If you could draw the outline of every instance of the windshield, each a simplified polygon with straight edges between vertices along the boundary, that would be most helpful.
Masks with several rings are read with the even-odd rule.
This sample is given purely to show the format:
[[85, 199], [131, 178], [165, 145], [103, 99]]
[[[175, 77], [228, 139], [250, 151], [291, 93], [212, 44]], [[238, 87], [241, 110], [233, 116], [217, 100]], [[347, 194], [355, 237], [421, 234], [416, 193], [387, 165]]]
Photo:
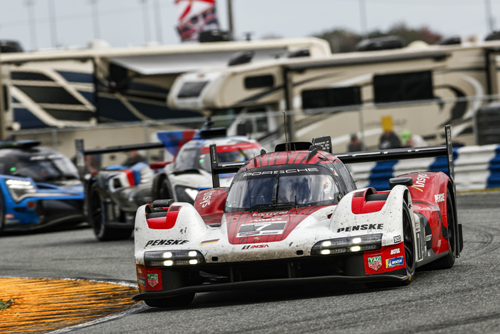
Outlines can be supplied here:
[[[200, 148], [196, 148], [186, 149], [181, 152], [175, 162], [175, 171], [182, 171], [192, 169], [202, 169], [210, 173], [211, 171], [209, 147]], [[252, 148], [244, 149], [240, 148], [236, 145], [217, 146], [217, 155], [219, 163], [242, 162], [251, 159], [260, 154], [260, 148]], [[253, 143], [252, 146], [256, 146]]]
[[59, 155], [40, 155], [36, 156], [31, 156], [29, 161], [23, 160], [18, 161], [15, 166], [10, 169], [11, 174], [13, 175], [25, 177], [31, 177], [36, 182], [41, 182], [56, 181], [72, 179], [78, 179], [78, 173], [75, 166], [71, 162], [70, 160], [63, 156]]
[[283, 166], [282, 169], [276, 169], [272, 170], [264, 168], [255, 169], [250, 172], [240, 173], [230, 188], [226, 204], [226, 212], [236, 212], [261, 209], [272, 209], [273, 207], [294, 206], [303, 207], [307, 206], [326, 205], [337, 203], [338, 188], [333, 178], [328, 172], [321, 167], [310, 167], [306, 168], [302, 165], [298, 168], [289, 168], [292, 166]]

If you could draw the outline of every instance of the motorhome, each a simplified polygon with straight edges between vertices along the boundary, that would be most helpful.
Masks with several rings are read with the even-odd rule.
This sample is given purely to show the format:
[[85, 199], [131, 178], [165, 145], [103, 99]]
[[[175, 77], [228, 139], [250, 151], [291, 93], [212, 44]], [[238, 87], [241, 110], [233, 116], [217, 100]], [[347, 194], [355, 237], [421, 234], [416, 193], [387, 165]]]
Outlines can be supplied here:
[[204, 112], [189, 110], [172, 110], [166, 106], [166, 100], [173, 82], [180, 74], [222, 65], [232, 61], [238, 61], [239, 57], [249, 53], [253, 55], [253, 63], [276, 58], [306, 56], [311, 59], [331, 54], [327, 41], [315, 38], [290, 39], [219, 42], [140, 47], [72, 49], [30, 52], [4, 53], [0, 55], [3, 84], [7, 101], [8, 125], [12, 130], [52, 127], [83, 126], [106, 122], [123, 122], [196, 117], [205, 116]]
[[299, 141], [308, 141], [317, 135], [332, 135], [334, 151], [345, 152], [351, 133], [358, 133], [368, 148], [377, 148], [381, 132], [381, 117], [392, 116], [395, 132], [399, 134], [406, 129], [424, 137], [430, 145], [442, 142], [442, 129], [444, 124], [451, 124], [455, 140], [463, 144], [474, 144], [474, 116], [476, 111], [498, 93], [499, 79], [497, 73], [500, 40], [474, 43], [466, 42], [453, 45], [428, 45], [422, 42], [415, 42], [402, 49], [344, 53], [315, 58], [280, 58], [260, 62], [221, 67], [184, 74], [176, 79], [168, 98], [168, 105], [172, 108], [209, 111], [213, 116], [219, 116], [234, 132], [239, 124], [247, 123], [257, 139], [262, 142], [282, 140], [283, 132], [277, 131], [284, 120], [279, 111], [286, 110], [290, 120], [287, 124], [289, 137]]

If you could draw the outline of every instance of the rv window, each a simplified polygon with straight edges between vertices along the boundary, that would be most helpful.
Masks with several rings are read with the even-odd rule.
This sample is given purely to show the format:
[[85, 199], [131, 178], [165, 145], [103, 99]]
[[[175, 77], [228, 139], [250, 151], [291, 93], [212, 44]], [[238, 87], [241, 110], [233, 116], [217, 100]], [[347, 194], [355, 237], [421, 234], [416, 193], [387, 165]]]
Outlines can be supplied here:
[[260, 76], [256, 76], [246, 77], [245, 80], [245, 88], [248, 89], [252, 89], [268, 87], [273, 87], [274, 85], [274, 76], [272, 75], [264, 75]]
[[383, 75], [375, 75], [373, 79], [374, 98], [376, 103], [396, 102], [401, 101], [421, 100], [434, 99], [433, 91], [432, 71], [423, 71], [421, 72], [414, 72]]
[[53, 81], [53, 80], [44, 74], [40, 73], [32, 72], [20, 72], [15, 71], [11, 72], [11, 79], [14, 80], [21, 80], [40, 81]]
[[178, 98], [191, 98], [198, 97], [205, 86], [207, 85], [208, 81], [200, 81], [198, 82], [185, 82], [181, 88], [181, 89], [178, 95]]
[[111, 63], [109, 64], [109, 68], [110, 84], [113, 86], [109, 87], [113, 90], [123, 91], [128, 89], [129, 84], [128, 69], [125, 68], [121, 66]]
[[24, 86], [18, 85], [17, 87], [31, 99], [36, 103], [57, 104], [65, 104], [78, 105], [83, 104], [62, 87], [38, 86]]
[[302, 109], [308, 109], [334, 107], [354, 105], [358, 105], [361, 104], [361, 91], [359, 86], [354, 86], [352, 87], [347, 87], [331, 88], [308, 90], [302, 91]]

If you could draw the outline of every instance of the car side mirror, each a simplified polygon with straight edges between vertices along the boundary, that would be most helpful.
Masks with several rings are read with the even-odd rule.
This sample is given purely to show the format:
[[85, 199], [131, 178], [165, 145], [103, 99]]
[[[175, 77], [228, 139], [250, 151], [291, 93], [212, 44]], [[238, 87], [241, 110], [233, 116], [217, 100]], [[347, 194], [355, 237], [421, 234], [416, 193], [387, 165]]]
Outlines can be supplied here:
[[409, 187], [413, 185], [413, 179], [410, 177], [399, 177], [397, 178], [390, 178], [389, 181], [390, 189], [392, 189], [397, 185], [403, 185]]

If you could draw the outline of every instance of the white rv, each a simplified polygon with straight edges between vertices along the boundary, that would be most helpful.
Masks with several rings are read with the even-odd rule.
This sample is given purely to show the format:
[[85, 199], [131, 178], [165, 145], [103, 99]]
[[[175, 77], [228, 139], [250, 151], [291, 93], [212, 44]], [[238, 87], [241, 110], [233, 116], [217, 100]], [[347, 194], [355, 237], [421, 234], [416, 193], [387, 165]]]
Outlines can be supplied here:
[[131, 121], [199, 117], [205, 114], [192, 110], [171, 110], [166, 105], [167, 96], [176, 77], [183, 73], [223, 65], [238, 55], [237, 52], [253, 52], [253, 62], [297, 55], [306, 55], [310, 58], [322, 57], [331, 53], [327, 42], [316, 38], [200, 43], [163, 46], [42, 51], [32, 52], [4, 53], [0, 55], [0, 61], [8, 98], [10, 125], [14, 122], [14, 129], [24, 129], [48, 127], [80, 126], [104, 122]]
[[[432, 145], [441, 142], [443, 124], [452, 124], [454, 139], [465, 144], [473, 144], [473, 117], [478, 108], [487, 103], [487, 96], [498, 94], [497, 57], [500, 51], [500, 40], [474, 44], [468, 43], [442, 46], [438, 45], [429, 46], [422, 42], [416, 42], [403, 49], [345, 53], [316, 58], [280, 58], [260, 62], [214, 68], [184, 74], [177, 79], [168, 97], [168, 105], [173, 108], [210, 111], [212, 115], [226, 115], [226, 124], [233, 130], [243, 122], [249, 123], [255, 138], [270, 146], [266, 141], [276, 140], [283, 134], [276, 131], [284, 118], [277, 118], [275, 111], [288, 110], [292, 120], [289, 124], [289, 134], [296, 140], [308, 141], [312, 137], [331, 134], [335, 151], [345, 152], [350, 133], [360, 133], [368, 148], [376, 148], [382, 131], [380, 121], [383, 116], [392, 116], [396, 133], [408, 129], [422, 136]], [[188, 87], [199, 87], [198, 91], [185, 92]], [[252, 113], [257, 113], [259, 117], [250, 117]]]

